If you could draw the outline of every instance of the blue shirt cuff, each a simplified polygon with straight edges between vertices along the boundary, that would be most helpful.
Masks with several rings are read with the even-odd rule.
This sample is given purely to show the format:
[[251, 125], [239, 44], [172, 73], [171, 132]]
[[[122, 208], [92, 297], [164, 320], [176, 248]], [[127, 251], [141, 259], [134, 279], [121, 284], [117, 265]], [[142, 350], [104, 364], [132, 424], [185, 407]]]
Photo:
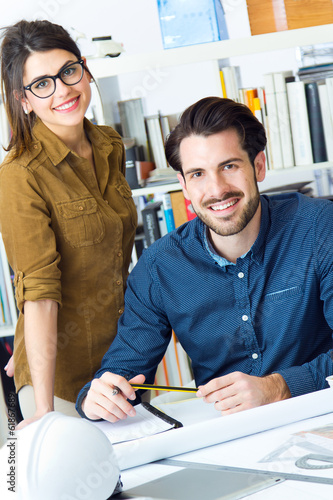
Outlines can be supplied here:
[[278, 370], [274, 373], [279, 373], [283, 377], [289, 388], [292, 397], [303, 395], [317, 390], [315, 383], [311, 374], [307, 368], [303, 366], [297, 366], [286, 369]]

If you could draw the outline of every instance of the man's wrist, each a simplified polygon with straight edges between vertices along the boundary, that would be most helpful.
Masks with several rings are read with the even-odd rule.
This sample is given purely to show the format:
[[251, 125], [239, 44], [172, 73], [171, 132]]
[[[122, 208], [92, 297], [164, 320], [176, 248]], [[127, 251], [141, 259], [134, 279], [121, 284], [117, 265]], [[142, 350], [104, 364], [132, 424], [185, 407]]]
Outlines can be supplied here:
[[287, 384], [284, 378], [278, 373], [274, 373], [265, 377], [265, 378], [269, 385], [268, 389], [269, 391], [269, 402], [275, 402], [291, 398], [291, 393]]

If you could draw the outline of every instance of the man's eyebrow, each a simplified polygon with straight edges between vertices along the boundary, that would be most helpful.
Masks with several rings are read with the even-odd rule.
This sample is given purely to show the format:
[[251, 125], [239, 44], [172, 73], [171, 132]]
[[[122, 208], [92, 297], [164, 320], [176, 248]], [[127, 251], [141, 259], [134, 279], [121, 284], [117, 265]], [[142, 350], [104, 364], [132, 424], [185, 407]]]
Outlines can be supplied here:
[[[245, 161], [241, 158], [235, 157], [234, 158], [230, 158], [218, 164], [218, 167], [223, 167], [223, 166], [237, 162], [243, 162]], [[205, 171], [204, 170], [204, 168], [198, 167], [195, 167], [191, 168], [185, 172], [184, 171], [184, 175], [188, 175], [192, 173]]]
[[223, 166], [236, 162], [244, 162], [244, 160], [242, 158], [234, 157], [219, 163], [218, 166]]

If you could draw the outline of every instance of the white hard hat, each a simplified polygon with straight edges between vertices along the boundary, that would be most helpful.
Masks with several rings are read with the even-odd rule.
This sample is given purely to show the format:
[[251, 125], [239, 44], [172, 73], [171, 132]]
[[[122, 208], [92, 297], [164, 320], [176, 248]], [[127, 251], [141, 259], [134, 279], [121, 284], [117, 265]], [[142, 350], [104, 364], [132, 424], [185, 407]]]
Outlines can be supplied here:
[[[17, 498], [23, 500], [107, 500], [115, 490], [121, 487], [119, 468], [112, 445], [104, 433], [87, 420], [66, 416], [58, 412], [50, 412], [39, 420], [16, 432], [17, 440], [13, 440], [14, 454], [16, 449], [16, 467], [13, 479], [16, 486]], [[1, 451], [9, 452], [10, 437]]]

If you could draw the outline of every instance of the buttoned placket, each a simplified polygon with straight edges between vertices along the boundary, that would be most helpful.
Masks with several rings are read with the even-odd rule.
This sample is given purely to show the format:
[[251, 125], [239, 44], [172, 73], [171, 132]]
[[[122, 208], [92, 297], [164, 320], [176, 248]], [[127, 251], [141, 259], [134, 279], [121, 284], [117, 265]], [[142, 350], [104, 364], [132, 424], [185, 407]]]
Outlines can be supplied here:
[[259, 375], [260, 373], [262, 362], [262, 358], [255, 331], [251, 311], [251, 305], [249, 293], [249, 265], [256, 265], [251, 260], [251, 255], [248, 255], [244, 258], [239, 258], [235, 266], [228, 270], [233, 273], [233, 280], [235, 296], [239, 318], [240, 328], [249, 357], [252, 359], [251, 375]]

